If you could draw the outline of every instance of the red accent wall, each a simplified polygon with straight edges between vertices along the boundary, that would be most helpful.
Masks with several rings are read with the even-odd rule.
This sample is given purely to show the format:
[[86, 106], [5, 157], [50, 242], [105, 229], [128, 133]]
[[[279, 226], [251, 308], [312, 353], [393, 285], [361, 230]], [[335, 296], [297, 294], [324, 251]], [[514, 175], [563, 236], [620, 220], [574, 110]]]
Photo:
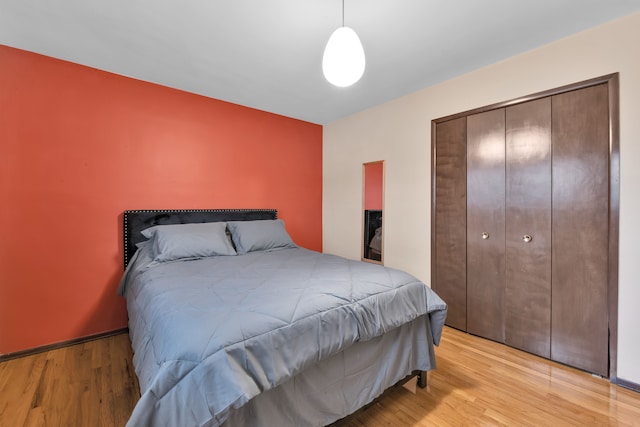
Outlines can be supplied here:
[[127, 209], [168, 208], [277, 208], [295, 242], [306, 248], [322, 250], [322, 126], [316, 125], [132, 79], [0, 45], [0, 355], [125, 327], [127, 323], [124, 299], [115, 294], [122, 272], [122, 212]]

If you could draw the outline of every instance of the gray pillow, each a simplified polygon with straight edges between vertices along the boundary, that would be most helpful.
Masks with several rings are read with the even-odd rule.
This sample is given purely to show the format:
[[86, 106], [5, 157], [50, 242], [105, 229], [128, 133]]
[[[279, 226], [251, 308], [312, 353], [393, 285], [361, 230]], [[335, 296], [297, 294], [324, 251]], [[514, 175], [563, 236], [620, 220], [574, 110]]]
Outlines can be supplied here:
[[258, 220], [254, 221], [231, 221], [227, 223], [238, 254], [243, 254], [255, 251], [261, 251], [282, 248], [293, 248], [297, 247], [286, 231], [283, 220]]
[[148, 228], [142, 231], [142, 235], [148, 238], [152, 244], [153, 261], [162, 262], [188, 258], [199, 258], [220, 255], [237, 255], [226, 233], [226, 222], [212, 222], [210, 223], [202, 223], [159, 225]]

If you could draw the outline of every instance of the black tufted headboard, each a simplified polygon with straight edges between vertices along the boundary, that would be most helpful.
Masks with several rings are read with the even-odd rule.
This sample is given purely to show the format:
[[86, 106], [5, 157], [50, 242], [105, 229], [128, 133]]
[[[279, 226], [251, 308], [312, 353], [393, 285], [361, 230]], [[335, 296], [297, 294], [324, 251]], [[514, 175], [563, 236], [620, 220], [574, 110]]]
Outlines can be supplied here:
[[277, 219], [277, 210], [273, 209], [190, 209], [188, 210], [128, 210], [124, 212], [124, 222], [123, 226], [124, 234], [124, 267], [126, 267], [129, 261], [137, 249], [136, 244], [147, 239], [142, 236], [141, 231], [154, 225], [178, 224], [229, 221], [262, 220]]

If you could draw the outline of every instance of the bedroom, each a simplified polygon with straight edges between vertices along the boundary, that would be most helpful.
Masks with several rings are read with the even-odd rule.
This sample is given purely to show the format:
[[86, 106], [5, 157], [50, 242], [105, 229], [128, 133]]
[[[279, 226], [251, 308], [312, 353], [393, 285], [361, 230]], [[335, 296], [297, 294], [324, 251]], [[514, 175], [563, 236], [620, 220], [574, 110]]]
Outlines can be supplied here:
[[[618, 376], [632, 383], [640, 384], [640, 350], [636, 327], [640, 321], [634, 302], [640, 299], [633, 242], [640, 238], [635, 222], [640, 208], [637, 192], [640, 126], [634, 116], [640, 107], [640, 76], [636, 48], [640, 16], [635, 13], [322, 126], [211, 100], [2, 46], [1, 128], [13, 138], [3, 139], [2, 194], [3, 214], [2, 297], [0, 301], [0, 353], [10, 353], [126, 327], [126, 311], [115, 291], [121, 269], [121, 220], [124, 209], [176, 207], [277, 207], [295, 241], [305, 247], [356, 259], [360, 257], [361, 164], [380, 159], [386, 160], [385, 227], [385, 264], [402, 269], [428, 281], [430, 240], [429, 143], [431, 119], [614, 72], [620, 72], [620, 131], [621, 177]], [[34, 269], [33, 253], [43, 254]]]

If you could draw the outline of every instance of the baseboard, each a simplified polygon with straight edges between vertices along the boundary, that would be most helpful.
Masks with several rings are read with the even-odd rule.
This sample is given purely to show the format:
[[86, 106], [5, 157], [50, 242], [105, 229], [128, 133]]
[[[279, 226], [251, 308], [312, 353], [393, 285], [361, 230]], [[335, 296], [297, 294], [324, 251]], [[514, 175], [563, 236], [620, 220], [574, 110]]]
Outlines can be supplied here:
[[629, 381], [620, 378], [616, 378], [610, 382], [620, 386], [631, 390], [640, 393], [640, 384]]
[[128, 333], [128, 328], [123, 328], [83, 337], [33, 348], [0, 355], [0, 362], [22, 357], [28, 356], [40, 353], [54, 350], [99, 339], [117, 335], [124, 333]]

